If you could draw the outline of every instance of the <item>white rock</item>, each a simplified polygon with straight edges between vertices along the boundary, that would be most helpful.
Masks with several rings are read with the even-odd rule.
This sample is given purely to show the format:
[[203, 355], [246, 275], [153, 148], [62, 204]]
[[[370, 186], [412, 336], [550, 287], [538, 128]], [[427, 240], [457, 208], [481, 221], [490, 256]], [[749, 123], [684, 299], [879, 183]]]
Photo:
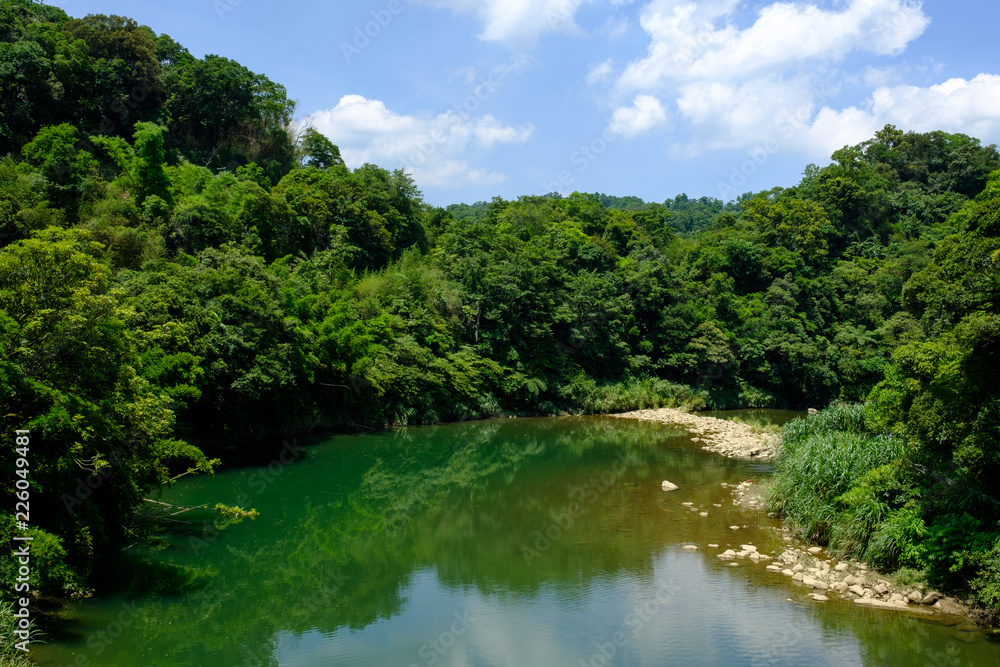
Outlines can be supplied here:
[[792, 569], [794, 573], [799, 573], [803, 572], [805, 568], [802, 564], [796, 564]]
[[694, 545], [686, 545], [682, 548], [685, 550], [692, 551], [698, 551], [698, 547]]
[[712, 548], [716, 548], [720, 545], [716, 544], [709, 544], [708, 547]]
[[751, 545], [741, 545], [741, 549], [750, 552], [757, 552], [758, 550], [757, 546]]
[[840, 563], [836, 565], [834, 569], [839, 572], [841, 572], [846, 571], [849, 567], [850, 566], [846, 563]]
[[673, 491], [678, 489], [679, 487], [669, 481], [664, 480], [661, 486], [662, 490], [667, 491]]
[[682, 502], [681, 504], [686, 507], [691, 507], [695, 504], [692, 502]]
[[863, 596], [866, 590], [862, 586], [856, 585], [849, 586], [848, 590], [852, 593], [858, 596]]
[[709, 515], [709, 513], [704, 511], [699, 513], [699, 516], [704, 517], [708, 517]]
[[728, 527], [732, 530], [735, 530], [733, 531], [739, 530], [740, 527], [735, 525]]
[[792, 576], [795, 574], [792, 570], [788, 569], [785, 569], [781, 571], [784, 576]]
[[827, 596], [819, 594], [812, 594], [808, 597], [810, 597], [814, 600], [820, 602], [824, 602], [830, 600]]
[[766, 569], [771, 572], [779, 573], [782, 571], [780, 567], [780, 566], [772, 564], [773, 565], [768, 565]]
[[796, 573], [792, 576], [792, 580], [795, 581], [802, 582], [804, 577], [801, 573]]
[[814, 555], [818, 554], [822, 552], [822, 548], [820, 547], [812, 547], [808, 549], [809, 553]]

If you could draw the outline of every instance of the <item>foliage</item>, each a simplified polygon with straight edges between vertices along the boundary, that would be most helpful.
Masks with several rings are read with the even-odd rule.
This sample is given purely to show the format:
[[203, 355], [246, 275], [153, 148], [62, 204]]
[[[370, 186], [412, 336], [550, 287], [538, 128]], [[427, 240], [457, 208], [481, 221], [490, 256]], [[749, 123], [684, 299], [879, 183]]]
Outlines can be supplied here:
[[[995, 598], [997, 501], [993, 483], [1000, 473], [1000, 397], [995, 380], [1000, 337], [1000, 154], [967, 135], [882, 128], [871, 140], [838, 150], [828, 166], [809, 165], [799, 185], [747, 194], [732, 202], [681, 195], [659, 202], [582, 192], [430, 208], [408, 174], [368, 164], [349, 169], [334, 141], [311, 128], [292, 138], [293, 105], [282, 86], [218, 54], [197, 58], [174, 40], [123, 17], [94, 15], [81, 19], [29, 0], [0, 0], [0, 196], [0, 399], [5, 429], [30, 428], [41, 443], [35, 481], [53, 577], [39, 586], [72, 591], [84, 587], [91, 559], [143, 534], [135, 510], [147, 492], [189, 468], [212, 470], [214, 459], [276, 434], [498, 416], [613, 411], [669, 404], [705, 408], [825, 406], [838, 399], [868, 407], [838, 407], [786, 428], [773, 501], [809, 536], [887, 567], [906, 566], [942, 583], [965, 586], [986, 603]], [[109, 478], [76, 503], [78, 479], [105, 473]]]

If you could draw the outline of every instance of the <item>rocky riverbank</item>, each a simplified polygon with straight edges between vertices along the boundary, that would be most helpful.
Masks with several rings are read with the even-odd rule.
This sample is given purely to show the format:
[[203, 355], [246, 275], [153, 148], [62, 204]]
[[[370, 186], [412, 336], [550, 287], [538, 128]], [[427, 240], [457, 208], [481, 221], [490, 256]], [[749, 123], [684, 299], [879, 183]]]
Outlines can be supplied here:
[[[817, 602], [825, 602], [834, 597], [852, 601], [859, 606], [896, 610], [928, 615], [939, 614], [968, 616], [969, 608], [957, 600], [920, 585], [903, 585], [875, 572], [866, 564], [851, 560], [838, 560], [821, 547], [796, 546], [790, 528], [781, 528], [784, 550], [765, 553], [752, 544], [741, 544], [739, 550], [711, 544], [707, 548], [717, 550], [716, 556], [734, 567], [744, 563], [758, 565], [777, 576], [789, 577], [794, 583], [810, 591], [807, 597]], [[700, 443], [703, 449], [729, 457], [765, 461], [773, 461], [781, 441], [777, 435], [756, 432], [748, 424], [687, 413], [674, 408], [651, 409], [611, 415], [618, 418], [681, 425], [692, 433], [692, 440]], [[753, 480], [734, 485], [722, 484], [732, 489], [733, 504], [760, 511], [766, 510], [759, 486]], [[688, 502], [681, 502], [688, 510], [706, 516], [705, 509]], [[672, 483], [664, 482], [664, 490], [669, 491], [677, 489]], [[696, 550], [697, 545], [687, 545], [685, 549]], [[976, 627], [969, 625], [969, 631], [974, 632]]]
[[[762, 553], [752, 544], [741, 545], [738, 551], [731, 548], [716, 554], [719, 559], [735, 563], [743, 560], [764, 566], [767, 571], [790, 578], [795, 583], [811, 590], [807, 597], [818, 602], [826, 602], [833, 596], [852, 601], [857, 605], [877, 608], [903, 610], [921, 614], [939, 614], [968, 615], [969, 609], [956, 599], [948, 597], [923, 585], [902, 585], [871, 570], [868, 565], [854, 560], [840, 560], [830, 555], [821, 547], [797, 547], [789, 529], [782, 527], [783, 539], [787, 546], [780, 552]], [[763, 502], [758, 485], [750, 480], [733, 485], [723, 484], [733, 490], [733, 504], [753, 509], [763, 509]]]
[[682, 425], [692, 433], [692, 441], [699, 442], [703, 449], [729, 457], [768, 461], [773, 460], [777, 452], [779, 441], [777, 435], [757, 433], [751, 426], [743, 423], [711, 417], [697, 415], [671, 408], [660, 408], [609, 415], [617, 418]]

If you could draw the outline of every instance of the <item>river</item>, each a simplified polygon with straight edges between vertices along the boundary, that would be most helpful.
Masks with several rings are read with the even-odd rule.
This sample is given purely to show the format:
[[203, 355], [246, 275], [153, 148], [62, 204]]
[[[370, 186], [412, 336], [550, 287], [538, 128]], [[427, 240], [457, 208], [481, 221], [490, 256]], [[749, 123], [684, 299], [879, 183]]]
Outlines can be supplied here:
[[[730, 484], [768, 476], [770, 467], [702, 452], [682, 428], [596, 416], [470, 422], [276, 444], [271, 464], [184, 480], [161, 495], [166, 502], [188, 505], [220, 502], [258, 509], [260, 517], [217, 530], [208, 512], [194, 513], [194, 524], [176, 524], [155, 547], [120, 562], [104, 563], [121, 592], [76, 603], [33, 657], [43, 665], [139, 667], [485, 666], [836, 665], [1000, 666], [1000, 648], [960, 620], [927, 619], [900, 612], [860, 608], [846, 601], [814, 602], [808, 590], [747, 560], [734, 567], [714, 556], [727, 548], [752, 543], [763, 552], [779, 553], [784, 545], [780, 522], [732, 503]], [[681, 487], [669, 494], [659, 487], [665, 478]], [[756, 418], [788, 419], [787, 413], [757, 413]]]

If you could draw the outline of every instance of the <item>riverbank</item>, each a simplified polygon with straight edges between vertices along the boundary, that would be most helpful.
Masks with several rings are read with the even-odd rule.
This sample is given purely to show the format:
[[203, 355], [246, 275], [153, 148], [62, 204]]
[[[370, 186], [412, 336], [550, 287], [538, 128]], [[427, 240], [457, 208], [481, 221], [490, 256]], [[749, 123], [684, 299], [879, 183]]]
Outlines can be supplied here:
[[741, 458], [762, 461], [772, 461], [776, 455], [780, 441], [777, 435], [759, 432], [748, 424], [718, 418], [697, 415], [673, 408], [659, 408], [633, 411], [609, 415], [610, 417], [685, 426], [693, 435], [692, 441], [699, 442], [703, 449], [732, 458]]
[[[811, 590], [807, 597], [817, 602], [825, 602], [835, 597], [850, 601], [859, 606], [894, 610], [926, 615], [946, 615], [971, 620], [971, 609], [957, 599], [948, 597], [924, 585], [896, 581], [891, 575], [880, 574], [864, 562], [837, 559], [820, 546], [796, 546], [789, 527], [784, 527], [782, 539], [787, 545], [781, 552], [762, 553], [752, 544], [741, 545], [740, 549], [718, 549], [717, 557], [735, 566], [742, 562], [759, 565], [778, 575], [789, 577], [798, 585]], [[684, 426], [692, 433], [692, 441], [698, 442], [704, 450], [728, 457], [762, 461], [773, 461], [781, 443], [777, 434], [761, 433], [748, 424], [712, 417], [698, 415], [671, 408], [662, 408], [609, 415], [618, 418]], [[759, 483], [746, 481], [735, 485], [723, 484], [732, 488], [733, 504], [763, 512], [765, 504]], [[692, 504], [681, 502], [693, 513], [703, 509]]]

